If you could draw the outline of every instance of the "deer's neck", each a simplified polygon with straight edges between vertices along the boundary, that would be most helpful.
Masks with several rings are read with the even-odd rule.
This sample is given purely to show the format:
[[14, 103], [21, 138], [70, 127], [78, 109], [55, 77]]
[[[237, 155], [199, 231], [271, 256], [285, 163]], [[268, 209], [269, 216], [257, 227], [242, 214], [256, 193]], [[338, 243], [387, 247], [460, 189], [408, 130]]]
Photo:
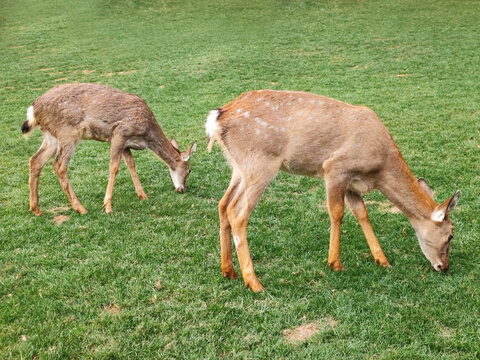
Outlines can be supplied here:
[[378, 185], [379, 190], [395, 205], [404, 213], [413, 225], [424, 219], [429, 218], [437, 205], [433, 199], [427, 194], [419, 184], [417, 180], [412, 173], [400, 153], [398, 152], [392, 161], [389, 161], [389, 167], [384, 169], [382, 183]]
[[175, 169], [176, 165], [180, 158], [180, 152], [174, 148], [170, 141], [167, 139], [159, 125], [155, 124], [157, 126], [152, 126], [150, 133], [149, 148], [159, 157], [166, 163], [169, 168]]

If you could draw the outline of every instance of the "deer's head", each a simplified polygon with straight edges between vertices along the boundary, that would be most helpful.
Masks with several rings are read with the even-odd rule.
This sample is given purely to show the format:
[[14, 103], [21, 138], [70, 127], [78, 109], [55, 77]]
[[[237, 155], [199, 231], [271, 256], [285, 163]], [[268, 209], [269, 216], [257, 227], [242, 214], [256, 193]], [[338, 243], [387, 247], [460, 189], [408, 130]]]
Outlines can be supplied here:
[[[453, 237], [453, 224], [449, 217], [450, 212], [456, 205], [461, 194], [458, 189], [454, 195], [436, 207], [429, 218], [414, 226], [419, 242], [421, 249], [436, 271], [447, 271], [449, 266], [450, 243]], [[420, 178], [418, 182], [428, 195], [433, 198], [433, 193], [424, 179]]]
[[192, 154], [196, 151], [197, 143], [195, 142], [184, 152], [180, 152], [179, 148], [179, 146], [176, 140], [172, 138], [171, 142], [173, 146], [180, 154], [180, 158], [176, 163], [174, 168], [170, 167], [170, 174], [175, 187], [177, 192], [180, 193], [186, 192], [185, 191], [186, 178], [191, 171], [190, 168], [190, 163], [189, 161]]

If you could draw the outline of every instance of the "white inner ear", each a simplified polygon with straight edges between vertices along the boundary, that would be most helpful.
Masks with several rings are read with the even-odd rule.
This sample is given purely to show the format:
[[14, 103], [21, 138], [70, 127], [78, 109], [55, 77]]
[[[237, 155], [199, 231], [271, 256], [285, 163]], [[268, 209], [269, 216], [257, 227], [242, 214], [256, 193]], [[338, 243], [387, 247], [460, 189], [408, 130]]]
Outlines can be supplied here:
[[170, 141], [173, 146], [178, 150], [179, 150], [179, 146], [176, 140], [175, 139], [171, 139]]
[[445, 213], [441, 210], [437, 210], [433, 212], [431, 216], [431, 220], [438, 222], [442, 222], [445, 217]]

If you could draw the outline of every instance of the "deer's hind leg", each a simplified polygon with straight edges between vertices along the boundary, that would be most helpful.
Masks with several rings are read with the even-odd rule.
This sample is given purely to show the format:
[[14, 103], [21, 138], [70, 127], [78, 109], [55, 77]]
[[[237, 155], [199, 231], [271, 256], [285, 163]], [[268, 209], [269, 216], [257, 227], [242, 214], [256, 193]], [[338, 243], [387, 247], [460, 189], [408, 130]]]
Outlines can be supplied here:
[[79, 138], [72, 138], [67, 142], [63, 142], [59, 139], [57, 150], [57, 154], [53, 163], [53, 167], [59, 179], [60, 184], [62, 188], [66, 194], [71, 204], [73, 209], [81, 214], [86, 214], [87, 211], [80, 202], [73, 189], [70, 183], [68, 178], [67, 171], [68, 164], [72, 156], [79, 141]]
[[39, 177], [42, 169], [48, 160], [54, 156], [57, 150], [57, 141], [49, 132], [45, 132], [42, 144], [36, 153], [31, 157], [29, 162], [30, 166], [29, 182], [30, 198], [30, 209], [36, 216], [40, 216], [42, 213], [39, 208], [38, 195], [38, 189]]
[[263, 290], [263, 287], [255, 275], [253, 264], [249, 250], [247, 240], [247, 225], [249, 216], [260, 199], [265, 189], [271, 181], [277, 172], [280, 166], [271, 166], [270, 168], [266, 167], [252, 171], [248, 175], [242, 174], [242, 179], [234, 196], [227, 208], [227, 214], [230, 225], [231, 224], [234, 242], [244, 282], [253, 292], [259, 292]]
[[368, 212], [365, 205], [364, 201], [360, 195], [348, 189], [345, 198], [354, 215], [360, 224], [366, 238], [372, 254], [375, 261], [379, 266], [386, 267], [391, 267], [385, 255], [384, 254], [371, 226], [368, 216]]
[[238, 277], [233, 266], [232, 255], [231, 232], [231, 226], [227, 214], [227, 208], [238, 189], [241, 179], [240, 175], [237, 172], [233, 171], [229, 187], [227, 189], [218, 206], [219, 211], [220, 229], [221, 266], [223, 277], [231, 278], [233, 279]]
[[123, 157], [124, 161], [128, 168], [130, 172], [135, 189], [137, 194], [140, 199], [149, 199], [144, 191], [137, 174], [135, 167], [135, 163], [130, 149], [126, 148], [123, 152]]

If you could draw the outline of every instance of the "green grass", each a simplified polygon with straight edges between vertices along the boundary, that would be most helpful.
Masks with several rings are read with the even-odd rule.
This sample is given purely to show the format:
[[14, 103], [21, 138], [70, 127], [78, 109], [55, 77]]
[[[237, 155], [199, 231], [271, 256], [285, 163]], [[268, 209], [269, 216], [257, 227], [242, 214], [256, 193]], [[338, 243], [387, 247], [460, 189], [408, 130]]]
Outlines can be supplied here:
[[[470, 359], [480, 357], [479, 171], [480, 133], [480, 34], [478, 1], [261, 1], [117, 1], [3, 0], [0, 4], [0, 134], [0, 359], [108, 358], [112, 359], [183, 358], [288, 359]], [[329, 224], [323, 182], [280, 174], [267, 190], [249, 221], [249, 243], [257, 275], [267, 291], [253, 295], [240, 280], [223, 280], [220, 269], [217, 204], [229, 182], [230, 171], [217, 145], [208, 155], [203, 126], [208, 110], [221, 106], [244, 91], [262, 88], [310, 91], [373, 108], [388, 127], [415, 175], [426, 177], [440, 202], [461, 188], [463, 197], [452, 215], [455, 227], [449, 274], [435, 273], [421, 252], [413, 231], [404, 215], [389, 213], [381, 204], [386, 201], [378, 191], [366, 196], [373, 226], [393, 269], [387, 270], [376, 267], [359, 226], [349, 212], [342, 226], [342, 259], [347, 271], [335, 274], [327, 266]], [[200, 147], [194, 156], [186, 194], [176, 195], [166, 167], [149, 152], [134, 152], [138, 173], [150, 200], [138, 201], [127, 168], [122, 164], [115, 186], [112, 215], [105, 215], [101, 207], [108, 177], [109, 145], [96, 142], [80, 142], [68, 172], [74, 188], [89, 213], [83, 216], [60, 207], [70, 206], [49, 163], [40, 179], [40, 205], [45, 215], [37, 218], [28, 211], [28, 160], [41, 144], [41, 134], [37, 129], [26, 142], [19, 130], [30, 102], [53, 85], [67, 82], [98, 82], [138, 94], [146, 100], [167, 135], [178, 140], [183, 149], [196, 139]], [[293, 346], [284, 339], [283, 330], [328, 319], [334, 322], [306, 341]], [[70, 219], [57, 227], [52, 220], [61, 213]], [[163, 287], [159, 292], [153, 285], [159, 280]]]

